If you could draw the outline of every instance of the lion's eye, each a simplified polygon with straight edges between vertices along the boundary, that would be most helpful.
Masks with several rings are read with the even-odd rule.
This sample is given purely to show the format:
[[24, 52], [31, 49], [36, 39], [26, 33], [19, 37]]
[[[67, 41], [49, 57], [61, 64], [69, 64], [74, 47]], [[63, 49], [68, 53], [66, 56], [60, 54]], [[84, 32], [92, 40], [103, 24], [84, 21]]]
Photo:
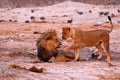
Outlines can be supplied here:
[[56, 39], [56, 43], [58, 40], [59, 39]]
[[67, 34], [64, 32], [62, 32], [62, 34]]

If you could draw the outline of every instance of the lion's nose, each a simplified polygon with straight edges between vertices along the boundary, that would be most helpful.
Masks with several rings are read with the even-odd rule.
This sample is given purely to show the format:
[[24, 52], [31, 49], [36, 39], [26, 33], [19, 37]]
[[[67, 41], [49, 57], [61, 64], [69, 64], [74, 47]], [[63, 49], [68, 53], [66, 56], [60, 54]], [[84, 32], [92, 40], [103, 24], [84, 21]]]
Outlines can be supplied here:
[[62, 38], [62, 39], [66, 39], [63, 35]]
[[60, 44], [61, 45], [62, 45], [61, 41]]
[[59, 41], [59, 45], [62, 45], [61, 41], [60, 43]]

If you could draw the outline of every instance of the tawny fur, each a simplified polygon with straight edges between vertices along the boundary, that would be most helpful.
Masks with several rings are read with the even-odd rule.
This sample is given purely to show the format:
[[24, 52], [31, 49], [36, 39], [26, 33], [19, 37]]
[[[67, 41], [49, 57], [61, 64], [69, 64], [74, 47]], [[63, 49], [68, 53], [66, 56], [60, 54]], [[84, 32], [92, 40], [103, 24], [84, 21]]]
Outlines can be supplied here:
[[90, 47], [94, 46], [98, 49], [100, 53], [98, 57], [97, 58], [97, 59], [101, 59], [103, 55], [103, 49], [101, 45], [102, 44], [103, 44], [105, 51], [106, 49], [107, 57], [106, 59], [109, 63], [111, 56], [110, 57], [109, 42], [109, 38], [110, 40], [109, 34], [112, 30], [113, 29], [113, 25], [110, 17], [107, 18], [110, 20], [112, 26], [110, 31], [108, 30], [97, 30], [89, 31], [85, 31], [74, 29], [68, 28], [70, 27], [63, 28], [62, 37], [62, 39], [66, 39], [70, 37], [73, 39], [74, 43], [70, 46], [66, 47], [64, 50], [64, 52], [68, 52], [70, 50], [74, 50], [74, 54], [75, 56], [74, 60], [75, 62], [78, 58], [80, 48], [85, 47]]

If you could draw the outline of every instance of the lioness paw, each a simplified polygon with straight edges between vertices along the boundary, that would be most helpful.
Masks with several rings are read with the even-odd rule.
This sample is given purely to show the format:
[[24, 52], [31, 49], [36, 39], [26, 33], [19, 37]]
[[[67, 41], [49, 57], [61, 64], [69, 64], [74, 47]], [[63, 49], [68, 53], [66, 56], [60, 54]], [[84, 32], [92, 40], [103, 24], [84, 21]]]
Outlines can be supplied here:
[[105, 61], [110, 62], [110, 58], [109, 57], [105, 59], [107, 60]]

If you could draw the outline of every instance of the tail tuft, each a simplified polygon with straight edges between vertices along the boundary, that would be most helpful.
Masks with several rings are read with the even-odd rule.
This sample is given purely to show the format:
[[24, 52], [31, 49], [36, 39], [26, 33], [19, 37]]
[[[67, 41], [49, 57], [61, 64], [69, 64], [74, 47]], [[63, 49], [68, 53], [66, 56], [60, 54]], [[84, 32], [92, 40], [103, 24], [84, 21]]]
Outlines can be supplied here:
[[109, 32], [109, 33], [112, 32], [113, 28], [113, 24], [110, 16], [108, 16], [108, 18], [111, 24], [111, 28]]
[[108, 17], [108, 18], [111, 22], [111, 17], [109, 16]]

